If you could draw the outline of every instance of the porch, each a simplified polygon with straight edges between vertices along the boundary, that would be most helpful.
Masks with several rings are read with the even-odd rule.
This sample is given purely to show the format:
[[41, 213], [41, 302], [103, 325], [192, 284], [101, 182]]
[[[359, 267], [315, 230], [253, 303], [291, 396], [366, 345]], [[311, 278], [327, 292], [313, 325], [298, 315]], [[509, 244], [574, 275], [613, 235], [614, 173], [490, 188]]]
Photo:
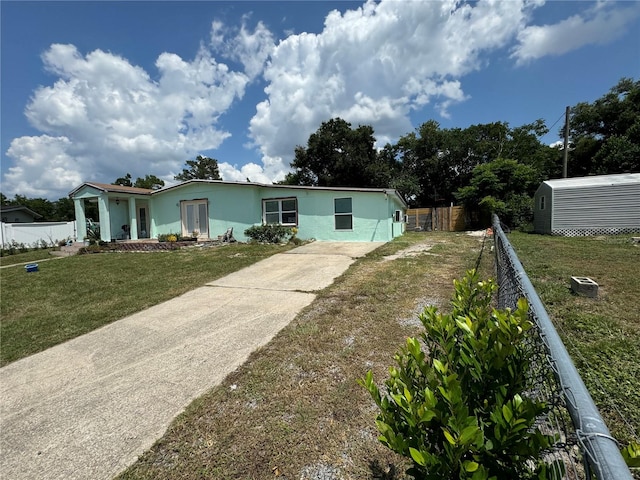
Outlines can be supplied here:
[[[86, 183], [69, 194], [74, 201], [77, 226], [77, 240], [82, 241], [88, 237], [105, 242], [128, 240], [138, 241], [152, 238], [152, 229], [149, 196], [153, 190], [96, 183]], [[97, 212], [97, 222], [91, 217]], [[92, 216], [87, 215], [88, 210]]]

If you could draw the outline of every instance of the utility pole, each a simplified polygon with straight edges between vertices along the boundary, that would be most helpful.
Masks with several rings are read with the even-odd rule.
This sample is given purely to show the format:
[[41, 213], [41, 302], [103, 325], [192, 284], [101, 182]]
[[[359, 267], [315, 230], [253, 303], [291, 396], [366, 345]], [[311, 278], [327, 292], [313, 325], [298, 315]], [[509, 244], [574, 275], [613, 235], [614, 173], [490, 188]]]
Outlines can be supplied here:
[[564, 141], [563, 156], [563, 178], [567, 178], [568, 151], [569, 127], [569, 117], [570, 107], [568, 106], [566, 107], [565, 118]]

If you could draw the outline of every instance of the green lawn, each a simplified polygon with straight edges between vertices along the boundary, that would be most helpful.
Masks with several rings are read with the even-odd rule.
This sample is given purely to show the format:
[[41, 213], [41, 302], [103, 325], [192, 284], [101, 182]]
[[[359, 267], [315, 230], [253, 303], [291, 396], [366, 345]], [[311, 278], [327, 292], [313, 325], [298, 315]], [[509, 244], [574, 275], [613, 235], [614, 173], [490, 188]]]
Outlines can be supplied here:
[[[597, 406], [615, 437], [624, 443], [640, 436], [640, 279], [638, 268], [640, 264], [640, 247], [631, 243], [630, 235], [622, 236], [570, 238], [545, 236], [513, 232], [509, 237], [526, 271], [544, 303]], [[570, 276], [588, 276], [599, 284], [599, 295], [596, 300], [573, 294], [570, 289]]]
[[[137, 253], [111, 253], [80, 255], [40, 263], [38, 272], [27, 273], [22, 266], [3, 268], [0, 273], [0, 336], [1, 342], [0, 365], [4, 365], [80, 335], [128, 315], [182, 294], [187, 291], [274, 254], [288, 250], [289, 246], [235, 244], [227, 246], [208, 248], [188, 248], [167, 252]], [[25, 261], [39, 260], [31, 254], [24, 254]]]
[[36, 262], [40, 260], [47, 259], [51, 259], [55, 258], [50, 253], [51, 249], [42, 249], [38, 250], [33, 250], [23, 253], [19, 253], [12, 255], [8, 255], [0, 257], [0, 266], [13, 265], [21, 263], [32, 262]]

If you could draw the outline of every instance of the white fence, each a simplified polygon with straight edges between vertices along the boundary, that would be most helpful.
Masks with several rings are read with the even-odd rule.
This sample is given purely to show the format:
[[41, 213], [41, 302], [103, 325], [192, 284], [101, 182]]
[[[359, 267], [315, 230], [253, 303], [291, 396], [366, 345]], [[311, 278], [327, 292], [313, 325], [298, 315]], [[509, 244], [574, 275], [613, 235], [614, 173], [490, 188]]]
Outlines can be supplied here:
[[76, 221], [69, 222], [49, 222], [27, 223], [1, 223], [0, 234], [0, 246], [7, 246], [13, 243], [22, 244], [28, 247], [39, 246], [44, 242], [48, 245], [55, 245], [58, 241], [70, 239], [75, 241], [76, 235]]

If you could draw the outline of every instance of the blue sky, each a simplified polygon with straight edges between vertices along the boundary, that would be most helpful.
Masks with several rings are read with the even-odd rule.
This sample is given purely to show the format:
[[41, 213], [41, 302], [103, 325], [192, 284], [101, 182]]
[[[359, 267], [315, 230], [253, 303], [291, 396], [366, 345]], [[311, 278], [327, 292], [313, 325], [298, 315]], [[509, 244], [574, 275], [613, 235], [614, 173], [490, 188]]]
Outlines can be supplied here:
[[[201, 154], [217, 158], [224, 180], [271, 182], [282, 178], [287, 171], [296, 145], [303, 144], [322, 122], [338, 115], [355, 125], [372, 124], [380, 146], [410, 132], [431, 118], [447, 129], [504, 120], [514, 127], [542, 118], [550, 128], [563, 114], [565, 106], [599, 98], [623, 77], [640, 78], [640, 2], [594, 2], [525, 0], [462, 2], [425, 0], [374, 2], [272, 1], [254, 2], [49, 2], [1, 1], [1, 111], [2, 193], [10, 197], [16, 194], [57, 200], [84, 181], [110, 182], [128, 172], [134, 177], [155, 174], [170, 183], [185, 161]], [[550, 143], [558, 139], [559, 121], [543, 140]]]

